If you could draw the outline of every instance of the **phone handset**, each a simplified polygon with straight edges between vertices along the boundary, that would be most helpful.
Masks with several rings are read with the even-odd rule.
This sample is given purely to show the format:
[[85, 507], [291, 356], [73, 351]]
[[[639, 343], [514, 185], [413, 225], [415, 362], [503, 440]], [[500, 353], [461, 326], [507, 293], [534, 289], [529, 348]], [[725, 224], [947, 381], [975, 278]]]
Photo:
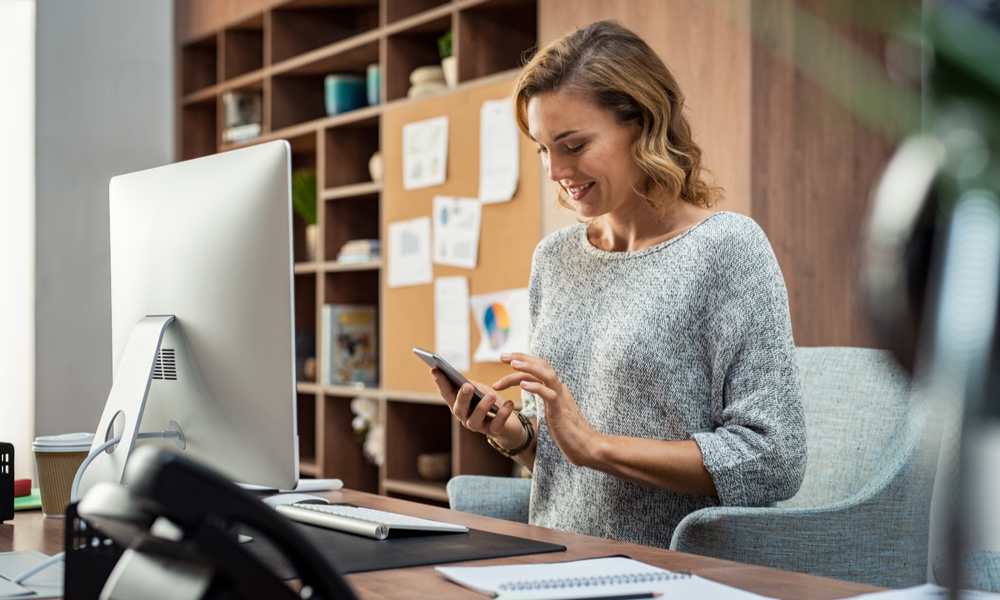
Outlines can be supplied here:
[[[210, 590], [229, 587], [240, 597], [290, 599], [312, 598], [356, 600], [354, 592], [342, 577], [294, 526], [262, 502], [212, 470], [172, 452], [146, 446], [138, 448], [131, 458], [121, 485], [106, 483], [95, 485], [78, 505], [78, 513], [89, 524], [128, 549], [119, 561], [107, 584], [125, 589], [139, 584], [147, 590], [151, 578], [169, 575], [175, 583], [190, 583], [190, 599], [197, 600]], [[277, 546], [302, 580], [304, 592], [296, 593], [241, 547], [231, 531], [235, 524], [247, 525]]]

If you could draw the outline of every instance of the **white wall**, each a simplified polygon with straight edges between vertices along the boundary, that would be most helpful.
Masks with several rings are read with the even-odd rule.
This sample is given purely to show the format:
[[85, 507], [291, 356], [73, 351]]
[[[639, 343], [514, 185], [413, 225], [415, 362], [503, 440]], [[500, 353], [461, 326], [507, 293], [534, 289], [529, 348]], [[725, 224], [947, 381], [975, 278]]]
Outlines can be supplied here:
[[37, 238], [36, 297], [36, 430], [38, 435], [96, 430], [112, 381], [108, 199], [108, 182], [113, 176], [171, 163], [174, 155], [173, 10], [172, 0], [38, 0], [36, 47]]
[[34, 165], [34, 56], [35, 0], [0, 0], [0, 80], [5, 88], [0, 93], [0, 440], [15, 444], [15, 478], [34, 478], [34, 468], [30, 447], [34, 432], [34, 225], [35, 212]]

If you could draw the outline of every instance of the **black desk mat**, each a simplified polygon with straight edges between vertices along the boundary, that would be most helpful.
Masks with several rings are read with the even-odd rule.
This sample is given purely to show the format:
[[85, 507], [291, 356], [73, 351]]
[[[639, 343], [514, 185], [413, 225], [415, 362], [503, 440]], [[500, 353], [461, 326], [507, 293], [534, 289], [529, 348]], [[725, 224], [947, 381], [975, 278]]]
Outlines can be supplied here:
[[[292, 523], [317, 547], [322, 555], [342, 574], [430, 565], [524, 555], [566, 551], [564, 546], [471, 529], [468, 533], [422, 534], [394, 537], [384, 540], [377, 540], [300, 523]], [[295, 574], [278, 550], [262, 536], [246, 531], [254, 540], [241, 545], [282, 579], [294, 578]]]

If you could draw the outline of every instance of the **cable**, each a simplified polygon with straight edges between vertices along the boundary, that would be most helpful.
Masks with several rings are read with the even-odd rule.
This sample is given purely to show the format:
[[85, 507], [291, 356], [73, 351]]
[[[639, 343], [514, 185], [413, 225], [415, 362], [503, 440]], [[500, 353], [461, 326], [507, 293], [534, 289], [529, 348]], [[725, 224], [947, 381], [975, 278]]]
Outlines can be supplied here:
[[[122, 440], [120, 436], [107, 441], [91, 452], [79, 467], [74, 478], [71, 490], [71, 503], [76, 503], [79, 499], [79, 487], [82, 481], [83, 474], [91, 462], [99, 455], [110, 447], [117, 444]], [[158, 432], [139, 433], [136, 439], [176, 439], [180, 437], [177, 431], [162, 431]]]
[[[92, 451], [81, 464], [76, 473], [71, 487], [71, 504], [79, 501], [79, 488], [84, 472], [89, 465], [98, 455], [121, 441], [121, 435], [105, 442]], [[10, 580], [13, 584], [18, 584], [63, 559], [66, 552], [61, 552], [50, 557], [41, 563], [31, 568]], [[181, 435], [176, 431], [164, 431], [160, 432], [138, 433], [137, 439], [178, 439]]]

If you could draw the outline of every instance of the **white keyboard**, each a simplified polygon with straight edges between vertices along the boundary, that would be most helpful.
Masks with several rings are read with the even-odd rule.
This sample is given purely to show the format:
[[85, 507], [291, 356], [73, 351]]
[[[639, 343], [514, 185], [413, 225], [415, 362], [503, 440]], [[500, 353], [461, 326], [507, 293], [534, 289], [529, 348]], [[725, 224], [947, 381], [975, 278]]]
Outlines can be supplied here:
[[364, 536], [380, 540], [386, 539], [392, 530], [420, 531], [450, 533], [469, 532], [467, 527], [408, 516], [395, 513], [343, 504], [299, 504], [277, 506], [276, 510], [285, 516], [296, 521]]

